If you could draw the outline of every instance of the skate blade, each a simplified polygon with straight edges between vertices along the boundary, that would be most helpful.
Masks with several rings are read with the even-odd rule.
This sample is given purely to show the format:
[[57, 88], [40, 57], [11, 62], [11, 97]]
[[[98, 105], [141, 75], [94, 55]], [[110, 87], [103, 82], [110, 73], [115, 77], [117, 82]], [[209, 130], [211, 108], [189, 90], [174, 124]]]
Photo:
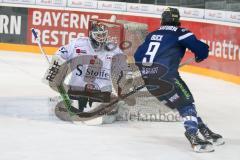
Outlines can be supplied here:
[[214, 146], [218, 146], [226, 144], [225, 143], [224, 139], [223, 138], [219, 138], [214, 140], [213, 139], [207, 140], [210, 141]]
[[195, 145], [194, 147], [193, 145], [193, 150], [198, 153], [215, 152], [214, 151], [213, 145]]

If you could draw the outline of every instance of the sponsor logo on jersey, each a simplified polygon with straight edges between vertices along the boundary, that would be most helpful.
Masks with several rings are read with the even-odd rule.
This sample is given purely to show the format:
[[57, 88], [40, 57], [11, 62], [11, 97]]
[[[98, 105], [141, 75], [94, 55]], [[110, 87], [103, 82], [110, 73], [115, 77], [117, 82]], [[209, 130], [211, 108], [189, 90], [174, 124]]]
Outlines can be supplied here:
[[81, 52], [80, 48], [77, 48], [76, 50], [76, 54], [77, 52], [78, 54]]
[[157, 74], [159, 68], [157, 67], [152, 68], [142, 67], [142, 70], [141, 71], [143, 75], [150, 74]]
[[109, 71], [108, 71], [105, 69], [97, 70], [99, 69], [95, 70], [93, 69], [92, 71], [92, 68], [88, 68], [86, 72], [85, 77], [97, 78], [106, 79], [110, 79], [110, 76]]
[[81, 53], [86, 54], [88, 52], [85, 50], [81, 50], [80, 54]]
[[86, 54], [87, 52], [87, 51], [80, 48], [76, 48], [75, 50], [77, 54]]
[[77, 71], [76, 75], [79, 76], [83, 76], [87, 78], [105, 79], [110, 80], [110, 70], [103, 68], [92, 67], [88, 66], [89, 67], [85, 70], [84, 70], [82, 65], [78, 65], [77, 67]]

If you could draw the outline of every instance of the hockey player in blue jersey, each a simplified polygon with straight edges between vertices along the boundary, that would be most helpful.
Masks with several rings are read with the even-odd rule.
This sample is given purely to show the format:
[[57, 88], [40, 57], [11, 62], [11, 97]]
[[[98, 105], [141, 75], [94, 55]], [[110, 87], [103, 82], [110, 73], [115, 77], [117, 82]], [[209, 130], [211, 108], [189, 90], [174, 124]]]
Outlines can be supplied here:
[[[154, 81], [154, 77], [160, 78], [165, 81], [169, 83], [173, 86], [172, 90], [165, 94], [157, 97], [161, 101], [166, 101], [166, 105], [173, 109], [177, 109], [184, 121], [184, 126], [186, 130], [185, 135], [191, 144], [192, 148], [197, 152], [207, 152], [214, 151], [213, 145], [219, 145], [224, 144], [222, 136], [211, 131], [204, 123], [197, 113], [193, 97], [189, 89], [185, 83], [181, 78], [178, 71], [179, 65], [184, 55], [187, 47], [193, 52], [195, 56], [195, 61], [199, 63], [208, 57], [209, 47], [204, 43], [197, 39], [194, 34], [187, 29], [180, 27], [180, 16], [179, 11], [175, 8], [167, 8], [162, 15], [161, 25], [159, 29], [150, 33], [146, 38], [143, 44], [139, 46], [134, 56], [136, 64], [139, 68], [144, 79], [146, 80], [144, 84], [149, 83], [146, 85], [151, 85], [149, 80], [145, 79], [150, 78]], [[146, 67], [148, 67], [148, 71], [150, 72], [151, 67], [155, 66], [155, 71], [158, 64], [163, 66], [168, 69], [167, 73], [163, 75], [155, 75], [153, 76], [144, 74], [146, 71]], [[154, 94], [151, 87], [147, 87], [150, 93]], [[205, 139], [201, 139], [198, 135], [198, 130], [204, 138]]]

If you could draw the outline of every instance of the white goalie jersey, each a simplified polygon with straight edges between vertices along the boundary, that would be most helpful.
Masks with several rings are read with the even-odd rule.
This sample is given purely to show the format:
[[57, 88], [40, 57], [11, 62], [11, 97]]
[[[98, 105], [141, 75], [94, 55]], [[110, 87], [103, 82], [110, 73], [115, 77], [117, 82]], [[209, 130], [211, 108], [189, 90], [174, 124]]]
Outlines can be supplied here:
[[69, 81], [67, 82], [71, 89], [72, 90], [81, 91], [85, 91], [86, 89], [97, 90], [104, 92], [112, 92], [113, 82], [112, 83], [113, 77], [116, 79], [121, 79], [122, 71], [126, 71], [128, 67], [126, 61], [126, 57], [121, 50], [113, 44], [110, 44], [100, 49], [94, 49], [89, 38], [87, 37], [80, 37], [67, 45], [60, 47], [55, 56], [65, 63], [68, 62], [68, 69], [71, 69], [71, 73], [68, 76]]

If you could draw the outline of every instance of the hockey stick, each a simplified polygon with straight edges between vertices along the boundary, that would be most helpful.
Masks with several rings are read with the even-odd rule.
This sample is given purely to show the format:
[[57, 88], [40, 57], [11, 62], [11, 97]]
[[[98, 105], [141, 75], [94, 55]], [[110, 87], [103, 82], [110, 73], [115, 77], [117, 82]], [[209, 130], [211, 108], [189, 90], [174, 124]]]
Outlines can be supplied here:
[[50, 61], [46, 53], [45, 52], [45, 51], [42, 46], [40, 39], [38, 36], [38, 35], [34, 28], [31, 29], [31, 30], [34, 36], [34, 38], [35, 38], [40, 50], [42, 54], [45, 58], [48, 63], [49, 65], [50, 63]]
[[186, 60], [186, 61], [181, 63], [179, 66], [179, 68], [180, 68], [191, 63], [195, 61], [195, 57], [191, 58], [190, 58]]
[[[92, 111], [88, 112], [80, 112], [75, 114], [79, 117], [79, 118], [83, 120], [85, 119], [92, 118], [90, 119], [96, 118], [103, 115], [108, 113], [114, 109], [115, 108], [114, 104], [118, 103], [121, 100], [123, 100], [140, 90], [144, 88], [145, 86], [146, 85], [142, 85], [137, 87], [136, 88], [128, 93], [114, 100], [108, 104], [104, 106], [103, 106], [100, 108], [91, 112]], [[179, 65], [179, 69], [180, 68], [195, 61], [195, 58], [189, 58], [189, 59]]]
[[[62, 98], [65, 105], [67, 109], [71, 116], [72, 115], [76, 113], [71, 112], [70, 107], [71, 109], [71, 101], [69, 97], [68, 96], [67, 92], [65, 90], [63, 85], [62, 84], [59, 86], [57, 86], [58, 92], [60, 93], [61, 97]], [[45, 58], [49, 65], [50, 65], [50, 61], [45, 51], [42, 46], [40, 39], [38, 36], [38, 35], [35, 29], [33, 27], [31, 30], [33, 35], [36, 40], [40, 50], [42, 54]]]

